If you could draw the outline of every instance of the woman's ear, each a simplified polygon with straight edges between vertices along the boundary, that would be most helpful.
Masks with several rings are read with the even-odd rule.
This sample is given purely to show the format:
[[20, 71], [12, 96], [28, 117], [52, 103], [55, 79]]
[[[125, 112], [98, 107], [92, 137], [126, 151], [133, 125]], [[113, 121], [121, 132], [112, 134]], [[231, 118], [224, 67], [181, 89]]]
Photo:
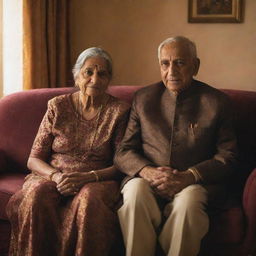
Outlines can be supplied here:
[[199, 58], [195, 58], [194, 61], [194, 69], [193, 76], [196, 76], [198, 72], [200, 65], [200, 59]]

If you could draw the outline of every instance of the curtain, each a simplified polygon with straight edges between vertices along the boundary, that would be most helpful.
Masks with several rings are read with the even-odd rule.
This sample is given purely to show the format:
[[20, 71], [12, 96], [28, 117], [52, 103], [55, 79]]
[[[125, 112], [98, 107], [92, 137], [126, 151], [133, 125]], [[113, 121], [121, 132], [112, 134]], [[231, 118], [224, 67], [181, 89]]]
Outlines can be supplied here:
[[61, 87], [68, 86], [72, 80], [69, 55], [68, 30], [68, 12], [69, 8], [68, 4], [69, 0], [23, 0], [23, 58], [24, 62], [23, 75], [23, 85], [24, 89]]

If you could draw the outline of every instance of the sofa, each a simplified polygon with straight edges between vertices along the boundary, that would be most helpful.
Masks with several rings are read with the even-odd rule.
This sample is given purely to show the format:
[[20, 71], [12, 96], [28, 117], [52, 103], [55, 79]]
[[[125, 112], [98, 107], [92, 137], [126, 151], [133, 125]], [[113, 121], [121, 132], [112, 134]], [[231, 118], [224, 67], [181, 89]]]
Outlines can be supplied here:
[[[223, 89], [222, 91], [229, 95], [233, 103], [235, 111], [235, 127], [237, 132], [240, 155], [238, 168], [234, 176], [229, 180], [230, 199], [220, 211], [210, 214], [210, 230], [203, 240], [200, 255], [215, 256], [241, 256], [256, 255], [256, 92], [239, 90]], [[6, 205], [11, 196], [21, 188], [25, 177], [28, 172], [26, 164], [31, 147], [39, 125], [47, 106], [47, 101], [55, 96], [72, 92], [75, 88], [68, 87], [64, 88], [54, 88], [36, 89], [14, 93], [4, 97], [0, 101], [0, 256], [7, 255], [10, 239], [10, 234], [11, 228], [5, 212]], [[122, 99], [128, 102], [132, 101], [133, 93], [143, 86], [133, 86], [109, 86], [109, 93]], [[121, 242], [119, 246], [123, 246]], [[119, 252], [124, 251], [120, 249]]]

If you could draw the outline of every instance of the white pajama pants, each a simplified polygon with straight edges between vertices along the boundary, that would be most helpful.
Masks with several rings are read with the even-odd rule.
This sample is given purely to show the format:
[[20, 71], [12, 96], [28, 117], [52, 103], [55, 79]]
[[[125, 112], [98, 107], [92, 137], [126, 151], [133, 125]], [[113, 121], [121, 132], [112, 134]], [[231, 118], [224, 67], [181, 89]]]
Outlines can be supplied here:
[[141, 178], [133, 178], [125, 184], [122, 190], [123, 198], [123, 204], [118, 213], [121, 227], [126, 248], [126, 256], [154, 256], [155, 252], [157, 238], [162, 248], [167, 256], [195, 256], [199, 253], [201, 240], [208, 231], [209, 223], [208, 215], [205, 211], [205, 207], [207, 200], [207, 191], [202, 186], [197, 184], [189, 186], [174, 196], [173, 200], [165, 206], [164, 213], [168, 216], [159, 235], [156, 232], [162, 221], [162, 215], [153, 192], [147, 181]]

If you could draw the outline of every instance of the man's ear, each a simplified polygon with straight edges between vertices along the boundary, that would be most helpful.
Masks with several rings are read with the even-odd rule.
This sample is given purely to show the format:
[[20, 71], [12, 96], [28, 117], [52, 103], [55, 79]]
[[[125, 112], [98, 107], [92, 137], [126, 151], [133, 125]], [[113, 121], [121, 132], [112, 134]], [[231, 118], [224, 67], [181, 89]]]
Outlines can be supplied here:
[[194, 61], [194, 69], [193, 76], [196, 76], [198, 72], [200, 65], [200, 59], [199, 58], [195, 58]]

